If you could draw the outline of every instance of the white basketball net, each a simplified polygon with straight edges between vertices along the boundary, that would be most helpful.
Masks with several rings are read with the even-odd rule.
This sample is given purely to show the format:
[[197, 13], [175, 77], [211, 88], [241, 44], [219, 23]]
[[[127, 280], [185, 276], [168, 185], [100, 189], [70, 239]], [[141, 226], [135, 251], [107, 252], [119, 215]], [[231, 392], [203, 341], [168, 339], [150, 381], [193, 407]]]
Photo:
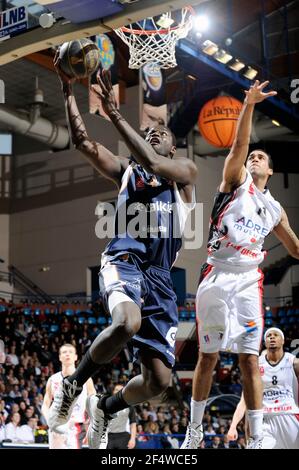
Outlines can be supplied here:
[[[128, 45], [130, 53], [129, 68], [138, 69], [147, 63], [151, 62], [159, 68], [174, 68], [177, 64], [175, 54], [175, 47], [178, 40], [187, 36], [192, 27], [193, 11], [190, 7], [184, 7], [181, 12], [181, 18], [179, 22], [173, 19], [171, 12], [165, 13], [158, 18], [148, 18], [127, 26], [115, 30], [116, 34]], [[150, 23], [151, 30], [147, 30]]]

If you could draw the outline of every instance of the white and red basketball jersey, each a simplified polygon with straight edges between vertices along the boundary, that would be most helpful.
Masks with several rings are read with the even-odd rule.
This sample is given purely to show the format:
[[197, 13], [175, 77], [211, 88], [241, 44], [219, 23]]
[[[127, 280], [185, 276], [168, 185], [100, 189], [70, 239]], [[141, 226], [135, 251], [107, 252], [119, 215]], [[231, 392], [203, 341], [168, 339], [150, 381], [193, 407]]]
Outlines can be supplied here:
[[299, 414], [298, 399], [298, 380], [295, 373], [293, 365], [295, 357], [294, 355], [287, 352], [285, 352], [279, 363], [273, 366], [268, 362], [266, 354], [259, 357], [259, 365], [262, 381], [264, 386], [263, 399], [264, 415], [282, 414]]
[[245, 182], [231, 193], [217, 193], [215, 199], [210, 222], [210, 228], [208, 244], [208, 263], [217, 266], [228, 266], [233, 269], [244, 268], [252, 269], [256, 267], [263, 261], [264, 257], [263, 246], [265, 238], [281, 220], [281, 206], [271, 195], [268, 189], [263, 192], [258, 189], [254, 184], [250, 174], [247, 170]]
[[[77, 423], [83, 423], [86, 421], [85, 414], [86, 406], [87, 392], [87, 388], [85, 383], [83, 389], [77, 400], [75, 405], [71, 416], [71, 420], [75, 421]], [[51, 389], [53, 398], [57, 392], [61, 390], [63, 377], [62, 372], [59, 372], [51, 376]]]

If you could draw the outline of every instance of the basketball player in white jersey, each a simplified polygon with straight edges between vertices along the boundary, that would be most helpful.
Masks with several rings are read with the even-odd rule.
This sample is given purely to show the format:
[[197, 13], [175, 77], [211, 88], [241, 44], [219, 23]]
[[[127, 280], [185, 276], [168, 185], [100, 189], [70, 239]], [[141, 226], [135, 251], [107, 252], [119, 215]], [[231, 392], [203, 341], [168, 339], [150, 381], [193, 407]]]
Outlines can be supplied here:
[[[262, 449], [299, 449], [299, 417], [298, 398], [299, 360], [294, 355], [283, 351], [284, 337], [283, 332], [277, 328], [271, 328], [266, 331], [264, 338], [267, 352], [259, 357], [259, 368], [264, 388], [263, 395], [263, 410], [264, 416]], [[228, 434], [229, 440], [236, 440], [238, 437], [237, 426], [247, 410], [243, 394], [234, 414], [233, 419]]]
[[196, 303], [200, 352], [194, 375], [191, 405], [191, 419], [182, 448], [197, 448], [203, 438], [202, 420], [212, 381], [212, 375], [220, 350], [228, 350], [239, 354], [239, 362], [242, 374], [244, 395], [247, 406], [251, 437], [248, 447], [261, 448], [263, 415], [262, 404], [262, 385], [258, 367], [258, 357], [263, 328], [263, 310], [262, 306], [263, 284], [263, 274], [258, 268], [264, 258], [263, 245], [265, 237], [273, 231], [291, 255], [299, 259], [299, 240], [290, 227], [286, 213], [272, 196], [266, 186], [269, 177], [273, 174], [272, 163], [269, 155], [261, 150], [253, 150], [247, 158], [251, 131], [253, 113], [255, 104], [275, 95], [275, 91], [263, 92], [268, 83], [256, 81], [246, 93], [232, 148], [224, 163], [222, 182], [216, 195], [210, 223], [207, 263], [202, 268]]
[[[92, 395], [96, 393], [92, 379], [87, 380], [72, 412], [70, 421], [65, 425], [60, 427], [60, 433], [54, 432], [49, 429], [48, 433], [49, 439], [49, 449], [78, 449], [82, 447], [82, 442], [85, 434], [83, 425], [86, 420], [86, 412], [85, 407], [87, 396]], [[59, 351], [59, 359], [62, 365], [62, 370], [49, 378], [46, 387], [46, 391], [42, 407], [42, 412], [48, 422], [48, 413], [52, 402], [56, 394], [61, 392], [63, 378], [72, 374], [75, 370], [75, 363], [77, 360], [76, 348], [70, 344], [64, 344]]]

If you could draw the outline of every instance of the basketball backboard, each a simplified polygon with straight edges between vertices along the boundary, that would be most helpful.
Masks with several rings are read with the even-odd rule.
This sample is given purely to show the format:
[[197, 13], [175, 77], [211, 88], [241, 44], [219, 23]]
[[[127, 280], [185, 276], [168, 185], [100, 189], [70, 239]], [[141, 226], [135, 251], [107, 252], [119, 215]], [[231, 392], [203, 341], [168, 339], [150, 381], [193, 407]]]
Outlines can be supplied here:
[[[40, 51], [67, 41], [104, 33], [147, 17], [159, 15], [166, 11], [174, 11], [188, 4], [197, 5], [205, 0], [69, 0], [42, 0], [34, 2], [30, 0], [9, 0], [1, 4], [0, 30], [4, 30], [2, 36], [8, 40], [0, 40], [0, 65], [5, 64], [31, 53]], [[42, 14], [52, 12], [56, 21], [51, 27], [43, 28], [39, 25], [39, 19]], [[24, 21], [24, 14], [19, 12], [22, 7], [26, 9], [26, 18]], [[10, 14], [6, 12], [12, 10]]]

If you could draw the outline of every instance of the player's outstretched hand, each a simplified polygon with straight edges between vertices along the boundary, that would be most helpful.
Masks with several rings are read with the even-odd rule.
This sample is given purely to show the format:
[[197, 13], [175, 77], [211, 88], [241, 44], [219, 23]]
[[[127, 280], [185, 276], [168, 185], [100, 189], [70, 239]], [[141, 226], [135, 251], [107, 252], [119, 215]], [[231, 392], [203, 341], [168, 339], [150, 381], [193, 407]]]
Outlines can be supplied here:
[[102, 103], [104, 111], [109, 115], [109, 114], [117, 109], [117, 104], [111, 80], [111, 76], [110, 71], [104, 70], [100, 67], [97, 73], [97, 80], [98, 86], [92, 86], [93, 91], [101, 98]]
[[264, 92], [265, 87], [269, 84], [269, 81], [265, 81], [261, 83], [257, 80], [256, 80], [249, 90], [245, 90], [246, 97], [245, 102], [248, 104], [253, 104], [261, 102], [265, 99], [273, 96], [277, 95], [277, 92], [275, 91]]
[[70, 86], [75, 80], [75, 78], [72, 78], [63, 72], [60, 65], [59, 50], [57, 50], [53, 61], [55, 69], [58, 75], [62, 86], [66, 85]]

